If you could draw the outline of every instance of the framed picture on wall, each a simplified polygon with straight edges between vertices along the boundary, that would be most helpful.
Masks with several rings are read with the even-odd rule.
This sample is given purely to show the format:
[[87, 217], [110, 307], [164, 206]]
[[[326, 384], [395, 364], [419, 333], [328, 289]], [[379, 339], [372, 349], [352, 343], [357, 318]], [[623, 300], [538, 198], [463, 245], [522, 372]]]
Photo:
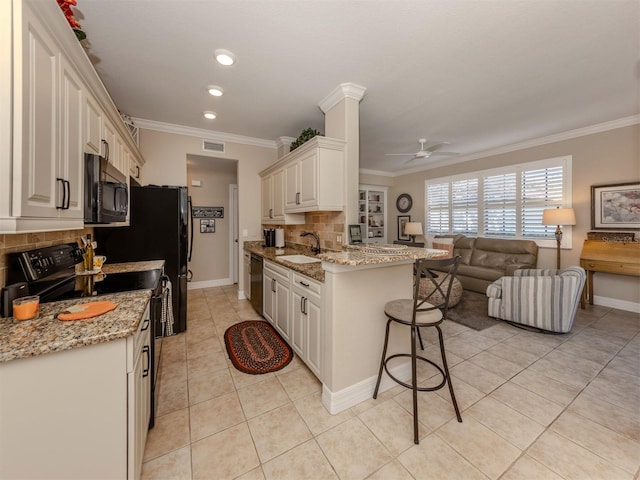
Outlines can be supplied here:
[[591, 217], [592, 229], [613, 229], [615, 230], [640, 229], [640, 182], [634, 182], [604, 185], [595, 185], [591, 187]]
[[411, 215], [399, 215], [397, 218], [397, 232], [398, 240], [409, 241], [411, 240], [411, 237], [407, 234], [404, 233], [404, 228], [406, 223], [411, 221]]

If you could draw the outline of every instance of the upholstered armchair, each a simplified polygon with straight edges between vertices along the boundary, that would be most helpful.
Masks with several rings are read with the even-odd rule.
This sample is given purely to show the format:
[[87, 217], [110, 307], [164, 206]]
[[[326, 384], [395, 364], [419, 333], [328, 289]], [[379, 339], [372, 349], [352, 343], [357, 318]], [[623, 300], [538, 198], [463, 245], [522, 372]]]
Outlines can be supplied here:
[[571, 330], [575, 314], [579, 305], [586, 276], [585, 270], [577, 266], [572, 266], [560, 270], [552, 269], [526, 269], [513, 271], [513, 276], [505, 276], [497, 280], [487, 287], [488, 305], [488, 316], [553, 332], [565, 333]]

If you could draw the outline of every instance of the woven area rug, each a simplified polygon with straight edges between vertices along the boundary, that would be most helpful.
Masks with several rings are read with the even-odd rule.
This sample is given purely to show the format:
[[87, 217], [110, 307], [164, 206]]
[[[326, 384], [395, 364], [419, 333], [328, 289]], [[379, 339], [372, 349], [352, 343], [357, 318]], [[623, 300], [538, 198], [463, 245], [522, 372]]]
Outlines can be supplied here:
[[488, 296], [475, 292], [464, 290], [460, 301], [455, 307], [448, 310], [448, 319], [476, 330], [482, 330], [503, 322], [492, 318], [488, 316]]
[[289, 364], [293, 358], [293, 353], [290, 347], [268, 322], [255, 320], [256, 321], [244, 321], [233, 325], [224, 332], [224, 340], [229, 357], [236, 369], [249, 374], [262, 374], [277, 371]]

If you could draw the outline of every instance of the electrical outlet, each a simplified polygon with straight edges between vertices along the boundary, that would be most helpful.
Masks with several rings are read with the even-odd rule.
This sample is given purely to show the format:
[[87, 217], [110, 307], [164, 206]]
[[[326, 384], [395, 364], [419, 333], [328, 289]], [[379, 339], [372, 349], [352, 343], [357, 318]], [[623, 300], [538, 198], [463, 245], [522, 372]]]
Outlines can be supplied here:
[[342, 243], [342, 235], [338, 234], [336, 237], [336, 241], [339, 243]]

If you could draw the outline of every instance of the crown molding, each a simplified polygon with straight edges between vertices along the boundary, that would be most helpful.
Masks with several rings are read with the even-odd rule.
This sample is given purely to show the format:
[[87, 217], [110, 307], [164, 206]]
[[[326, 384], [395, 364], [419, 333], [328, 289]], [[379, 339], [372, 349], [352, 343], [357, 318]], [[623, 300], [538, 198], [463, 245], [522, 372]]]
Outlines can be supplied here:
[[322, 100], [318, 104], [323, 113], [325, 113], [336, 105], [342, 100], [346, 98], [354, 99], [359, 102], [363, 98], [367, 88], [353, 83], [347, 82], [339, 85]]
[[198, 137], [203, 139], [241, 144], [273, 149], [277, 148], [275, 141], [261, 139], [257, 138], [202, 129], [160, 122], [138, 118], [132, 118], [135, 124], [138, 128], [182, 135]]
[[569, 131], [514, 144], [510, 145], [450, 159], [443, 160], [426, 165], [394, 172], [391, 176], [396, 177], [456, 164], [511, 152], [577, 138], [583, 136], [591, 135], [607, 131], [630, 126], [640, 124], [640, 114], [619, 119]]

